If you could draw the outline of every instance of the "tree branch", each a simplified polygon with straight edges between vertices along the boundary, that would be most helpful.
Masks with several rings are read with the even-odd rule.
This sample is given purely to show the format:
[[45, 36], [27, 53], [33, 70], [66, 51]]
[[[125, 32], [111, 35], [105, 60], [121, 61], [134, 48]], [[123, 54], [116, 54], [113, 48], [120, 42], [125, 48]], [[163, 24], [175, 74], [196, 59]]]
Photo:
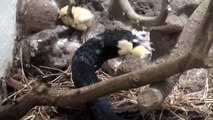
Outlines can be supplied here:
[[[91, 101], [99, 97], [115, 92], [126, 89], [139, 87], [147, 84], [157, 82], [177, 73], [179, 73], [194, 67], [202, 67], [202, 58], [198, 58], [188, 54], [177, 58], [151, 67], [145, 70], [140, 70], [126, 74], [113, 78], [110, 80], [104, 81], [88, 86], [80, 88], [67, 91], [63, 90], [55, 90], [46, 86], [43, 84], [36, 83], [33, 88], [35, 88], [29, 92], [25, 95], [17, 100], [14, 104], [6, 105], [0, 105], [0, 119], [9, 120], [14, 119], [18, 119], [24, 115], [32, 108], [37, 105], [61, 106], [65, 107], [66, 106], [74, 106], [86, 103], [86, 102]], [[172, 68], [174, 69], [167, 69]], [[13, 113], [13, 115], [10, 114]]]
[[[209, 5], [211, 0], [204, 0], [198, 7], [194, 12], [189, 19], [180, 36], [175, 48], [172, 52], [168, 59], [171, 58], [171, 59], [177, 56], [179, 56], [183, 54], [188, 51], [196, 56], [203, 56], [203, 59], [207, 58], [207, 55], [209, 50], [212, 43], [212, 40], [210, 40], [206, 37], [212, 36], [212, 32], [206, 32], [209, 31], [213, 31], [209, 29], [210, 20], [213, 18], [209, 16], [209, 12], [207, 12], [208, 5]], [[140, 93], [139, 92], [138, 99], [138, 103], [143, 114], [149, 111], [154, 109], [160, 105], [168, 95], [179, 78], [180, 74], [179, 75], [171, 77], [162, 82], [151, 84], [150, 88], [146, 89]], [[208, 11], [211, 8], [209, 7]], [[146, 96], [146, 98], [143, 97]]]
[[[148, 84], [158, 82], [167, 78], [175, 74], [180, 73], [193, 68], [197, 68], [204, 67], [205, 58], [207, 57], [205, 53], [209, 50], [209, 47], [212, 42], [213, 34], [212, 35], [213, 18], [212, 14], [209, 14], [208, 13], [207, 20], [210, 23], [205, 23], [200, 30], [200, 37], [195, 37], [195, 41], [193, 46], [190, 52], [183, 54], [180, 56], [155, 65], [151, 66], [146, 69], [142, 69], [119, 76], [106, 81], [102, 81], [98, 83], [88, 86], [76, 89], [68, 90], [56, 90], [47, 86], [42, 83], [35, 83], [32, 90], [31, 90], [23, 96], [18, 99], [11, 104], [11, 103], [0, 105], [0, 119], [3, 120], [19, 119], [20, 118], [36, 105], [61, 106], [63, 107], [68, 106], [73, 106], [80, 105], [85, 103], [96, 99], [101, 96], [107, 95], [118, 91], [127, 89], [140, 87]], [[209, 13], [213, 12], [213, 1], [211, 1], [208, 9]]]
[[133, 21], [137, 21], [141, 24], [139, 25], [146, 26], [151, 26], [162, 25], [165, 21], [168, 14], [167, 5], [168, 5], [168, 1], [166, 0], [162, 0], [161, 9], [161, 10], [158, 16], [151, 17], [145, 16], [147, 17], [138, 14], [136, 13], [130, 4], [128, 0], [118, 0], [119, 5], [120, 5], [122, 10], [123, 10], [124, 15], [129, 19]]

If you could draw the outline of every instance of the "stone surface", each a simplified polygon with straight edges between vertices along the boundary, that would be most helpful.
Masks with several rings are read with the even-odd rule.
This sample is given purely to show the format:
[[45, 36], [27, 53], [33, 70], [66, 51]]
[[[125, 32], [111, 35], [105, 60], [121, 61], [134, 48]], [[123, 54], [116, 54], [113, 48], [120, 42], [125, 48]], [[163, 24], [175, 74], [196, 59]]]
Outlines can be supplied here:
[[189, 17], [193, 12], [196, 8], [203, 0], [173, 0], [171, 3], [172, 8], [175, 10], [178, 15], [181, 14], [185, 14]]
[[6, 69], [10, 66], [12, 62], [13, 50], [14, 44], [14, 40], [16, 37], [16, 1], [9, 1], [5, 0], [7, 1], [1, 1], [0, 4], [1, 11], [0, 18], [0, 38], [0, 73], [0, 77], [3, 77], [6, 73]]
[[[22, 49], [22, 56], [23, 62], [28, 64], [29, 63], [33, 62], [33, 58], [39, 58], [35, 60], [37, 64], [40, 63], [44, 63], [44, 60], [45, 62], [47, 58], [46, 58], [48, 54], [51, 52], [53, 44], [57, 42], [58, 38], [58, 34], [53, 30], [49, 29], [45, 30], [44, 30], [23, 39], [21, 43]], [[45, 58], [43, 58], [44, 56]]]
[[38, 66], [43, 65], [43, 66], [47, 66], [55, 68], [61, 68], [59, 69], [67, 68], [71, 63], [70, 64], [73, 55], [74, 53], [81, 44], [78, 41], [78, 40], [77, 36], [67, 37], [69, 38], [65, 37], [60, 38], [58, 34], [58, 32], [62, 32], [60, 30], [56, 29], [45, 29], [47, 30], [43, 30], [37, 33], [27, 37], [26, 38], [21, 40], [22, 51], [22, 55], [23, 63], [24, 63], [26, 67], [30, 65], [31, 64]]
[[138, 0], [130, 0], [131, 5], [132, 5], [135, 10], [135, 12], [141, 15], [153, 16], [158, 15], [159, 12], [161, 8], [161, 0], [160, 1], [158, 0], [142, 0], [144, 1]]
[[47, 0], [27, 0], [25, 4], [24, 3], [23, 12], [23, 20], [25, 24], [28, 28], [28, 30], [33, 31], [39, 31], [44, 29], [53, 28], [57, 25], [54, 24], [56, 24], [58, 16], [58, 12], [59, 10], [55, 2]]
[[116, 76], [124, 74], [144, 67], [144, 66], [142, 65], [147, 64], [151, 62], [149, 57], [143, 58], [144, 59], [138, 58], [137, 58], [131, 55], [128, 55], [122, 58], [117, 58], [111, 59], [105, 62], [102, 66], [102, 70], [108, 74], [112, 76]]
[[[200, 91], [205, 89], [206, 85], [209, 85], [209, 82], [212, 80], [209, 80], [209, 78], [210, 72], [206, 69], [201, 68], [199, 69], [194, 69], [186, 71], [184, 74], [182, 74], [179, 80], [179, 84], [180, 88], [185, 90], [186, 93], [191, 93]], [[209, 87], [211, 86], [207, 86]]]

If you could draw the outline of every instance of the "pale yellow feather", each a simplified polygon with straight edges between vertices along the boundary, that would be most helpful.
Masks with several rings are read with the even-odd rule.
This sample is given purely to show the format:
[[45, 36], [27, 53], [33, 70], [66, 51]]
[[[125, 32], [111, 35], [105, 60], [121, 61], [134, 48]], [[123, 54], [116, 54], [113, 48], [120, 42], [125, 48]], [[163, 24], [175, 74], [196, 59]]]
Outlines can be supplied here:
[[67, 15], [68, 5], [62, 8], [61, 9], [59, 13], [59, 18], [61, 18], [63, 16]]
[[74, 18], [72, 18], [68, 16], [66, 16], [67, 14], [68, 6], [66, 6], [61, 9], [59, 14], [61, 15], [59, 16], [64, 24], [67, 25], [71, 26], [78, 30], [84, 31], [93, 24], [92, 23], [92, 22], [94, 18], [94, 15], [88, 10], [86, 8], [78, 7], [73, 6], [71, 10], [73, 17]]
[[94, 15], [87, 9], [81, 7], [77, 7], [73, 6], [72, 8], [72, 12], [74, 19], [76, 19], [77, 22], [85, 22], [90, 20], [94, 18]]
[[70, 26], [72, 23], [73, 19], [70, 18], [72, 17], [64, 16], [62, 17], [61, 18], [61, 19], [64, 25]]
[[130, 51], [131, 54], [137, 57], [144, 58], [142, 57], [146, 57], [145, 56], [150, 54], [150, 50], [149, 52], [144, 46], [140, 45], [135, 47]]
[[132, 51], [133, 45], [132, 43], [127, 41], [128, 40], [122, 40], [118, 42], [118, 46], [117, 46], [119, 49], [118, 53], [120, 54], [118, 55], [125, 55], [129, 53], [130, 53], [131, 49]]

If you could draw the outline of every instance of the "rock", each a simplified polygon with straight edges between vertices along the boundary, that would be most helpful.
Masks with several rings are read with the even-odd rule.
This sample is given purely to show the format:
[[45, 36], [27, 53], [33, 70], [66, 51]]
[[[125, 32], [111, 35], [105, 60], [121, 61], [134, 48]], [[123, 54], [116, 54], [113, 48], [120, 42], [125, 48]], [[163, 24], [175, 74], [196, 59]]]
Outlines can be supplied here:
[[56, 32], [53, 30], [47, 29], [32, 35], [26, 38], [21, 41], [22, 51], [22, 58], [24, 63], [27, 64], [32, 63], [36, 64], [40, 64], [45, 63], [46, 60], [47, 62], [47, 58], [46, 56], [51, 53], [52, 47], [57, 40], [58, 40], [58, 36]]
[[185, 14], [189, 17], [197, 7], [203, 0], [173, 0], [171, 3], [172, 8], [175, 10], [178, 15], [183, 14]]
[[120, 21], [113, 20], [113, 21], [108, 22], [105, 27], [107, 31], [108, 30], [132, 30], [132, 26], [128, 25], [125, 24]]
[[77, 40], [73, 40], [76, 38], [70, 38], [74, 41], [70, 41], [66, 38], [62, 38], [57, 41], [58, 42], [54, 44], [53, 49], [51, 53], [51, 55], [49, 55], [50, 61], [48, 64], [48, 66], [50, 66], [62, 69], [65, 68], [67, 68], [70, 64], [71, 66], [71, 61], [73, 56], [75, 52], [81, 45]]
[[150, 60], [147, 56], [147, 58], [140, 59], [142, 58], [137, 58], [133, 56], [127, 56], [127, 57], [124, 62], [123, 61], [117, 69], [117, 75], [125, 74], [126, 73], [140, 69], [144, 67], [147, 67], [143, 64], [147, 64], [151, 62], [151, 58]]
[[88, 29], [89, 30], [85, 32], [83, 37], [84, 37], [85, 40], [87, 40], [93, 37], [94, 37], [99, 34], [104, 32], [105, 31], [105, 27], [104, 24], [103, 24], [99, 22], [98, 22], [92, 26]]
[[22, 48], [22, 55], [23, 61], [25, 64], [25, 66], [29, 66], [29, 64], [32, 64], [38, 66], [42, 65], [45, 66], [62, 69], [66, 68], [71, 64], [71, 60], [74, 53], [81, 44], [79, 43], [77, 39], [78, 37], [74, 35], [70, 36], [72, 37], [59, 38], [57, 32], [60, 32], [60, 29], [59, 31], [55, 29], [47, 29], [30, 36], [22, 40], [21, 44]]
[[93, 7], [98, 11], [103, 11], [104, 10], [103, 1], [95, 0], [93, 2]]
[[208, 55], [210, 60], [209, 59], [210, 63], [209, 61], [209, 66], [213, 66], [213, 62], [210, 61], [213, 61], [213, 45], [212, 45], [209, 51]]
[[112, 76], [117, 76], [118, 74], [117, 75], [117, 70], [120, 65], [122, 62], [122, 60], [118, 58], [114, 58], [114, 59], [109, 60], [104, 63], [101, 67], [103, 71]]
[[144, 67], [144, 64], [146, 64], [152, 61], [149, 60], [151, 59], [146, 58], [142, 58], [144, 59], [134, 57], [134, 56], [129, 55], [127, 56], [125, 57], [127, 58], [117, 58], [109, 60], [103, 64], [101, 68], [102, 68], [103, 71], [112, 76], [116, 76], [124, 74], [129, 72], [134, 71], [143, 67]]
[[69, 4], [70, 1], [74, 2], [72, 1], [74, 0], [55, 0], [55, 1], [57, 4], [59, 8], [61, 8]]
[[161, 0], [160, 1], [158, 0], [142, 0], [144, 1], [138, 0], [130, 0], [131, 5], [132, 5], [135, 10], [135, 12], [141, 15], [154, 16], [158, 15], [159, 12], [161, 8]]
[[25, 4], [24, 5], [22, 13], [23, 15], [23, 20], [25, 24], [28, 28], [28, 30], [33, 31], [39, 31], [44, 29], [53, 28], [54, 28], [57, 21], [58, 16], [58, 12], [59, 10], [56, 4], [53, 2], [49, 0], [27, 0]]
[[209, 81], [205, 81], [209, 79], [209, 71], [205, 69], [201, 68], [202, 69], [195, 69], [189, 70], [183, 74], [181, 76], [179, 80], [179, 84], [180, 88], [186, 91], [186, 93], [190, 93], [197, 92], [203, 90], [204, 90], [206, 84], [210, 84], [206, 82], [211, 82]]

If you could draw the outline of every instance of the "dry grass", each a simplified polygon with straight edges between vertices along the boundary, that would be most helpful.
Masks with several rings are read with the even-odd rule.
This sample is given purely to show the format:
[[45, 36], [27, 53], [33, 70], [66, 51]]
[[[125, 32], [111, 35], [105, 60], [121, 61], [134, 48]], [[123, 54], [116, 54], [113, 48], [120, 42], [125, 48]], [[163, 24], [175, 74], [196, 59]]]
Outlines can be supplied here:
[[[198, 116], [199, 117], [201, 117], [206, 120], [212, 120], [213, 118], [213, 86], [212, 82], [213, 80], [211, 75], [209, 74], [211, 73], [206, 73], [205, 84], [199, 91], [193, 92], [187, 92], [186, 93], [187, 89], [180, 89], [180, 86], [178, 85], [174, 88], [170, 95], [169, 95], [165, 101], [162, 106], [163, 108], [174, 112], [171, 112], [181, 120], [188, 120], [192, 119], [190, 115], [190, 114], [194, 114]], [[174, 111], [179, 111], [178, 114]], [[196, 83], [195, 86], [193, 87], [196, 87]], [[179, 113], [181, 112], [182, 114]]]
[[[115, 108], [116, 112], [122, 115], [127, 116], [132, 119], [136, 120], [140, 120], [144, 119], [149, 120], [191, 120], [195, 119], [212, 120], [213, 118], [213, 82], [212, 69], [206, 70], [205, 77], [201, 80], [205, 80], [205, 85], [198, 91], [193, 92], [189, 92], [188, 88], [183, 88], [181, 84], [177, 84], [171, 93], [167, 98], [160, 108], [158, 108], [152, 112], [144, 116], [141, 115], [137, 106], [137, 95], [141, 88], [135, 89], [131, 89], [126, 91], [122, 91], [115, 93], [110, 96], [112, 103]], [[13, 79], [15, 79], [21, 83], [24, 87], [14, 92], [9, 96], [3, 100], [3, 103], [12, 101], [16, 99], [31, 89], [31, 84], [36, 80], [38, 75], [45, 79], [46, 83], [57, 89], [73, 89], [74, 87], [73, 83], [70, 79], [71, 73], [71, 67], [68, 67], [65, 71], [62, 70], [45, 66], [35, 67], [37, 66], [32, 66], [33, 70], [37, 71], [37, 77], [32, 75], [26, 76], [24, 71], [23, 64], [21, 64], [21, 70], [16, 70], [20, 72], [15, 75], [11, 75]], [[22, 120], [48, 120], [53, 119], [53, 114], [58, 114], [57, 107], [41, 106], [37, 106], [30, 111]], [[111, 78], [111, 76], [104, 72], [100, 70], [97, 73], [98, 77], [103, 80], [107, 80]], [[191, 76], [186, 73], [186, 76]], [[55, 118], [54, 120], [60, 120]], [[195, 72], [192, 76], [196, 74]], [[82, 114], [87, 114], [86, 112]], [[185, 77], [188, 79], [189, 77]]]

